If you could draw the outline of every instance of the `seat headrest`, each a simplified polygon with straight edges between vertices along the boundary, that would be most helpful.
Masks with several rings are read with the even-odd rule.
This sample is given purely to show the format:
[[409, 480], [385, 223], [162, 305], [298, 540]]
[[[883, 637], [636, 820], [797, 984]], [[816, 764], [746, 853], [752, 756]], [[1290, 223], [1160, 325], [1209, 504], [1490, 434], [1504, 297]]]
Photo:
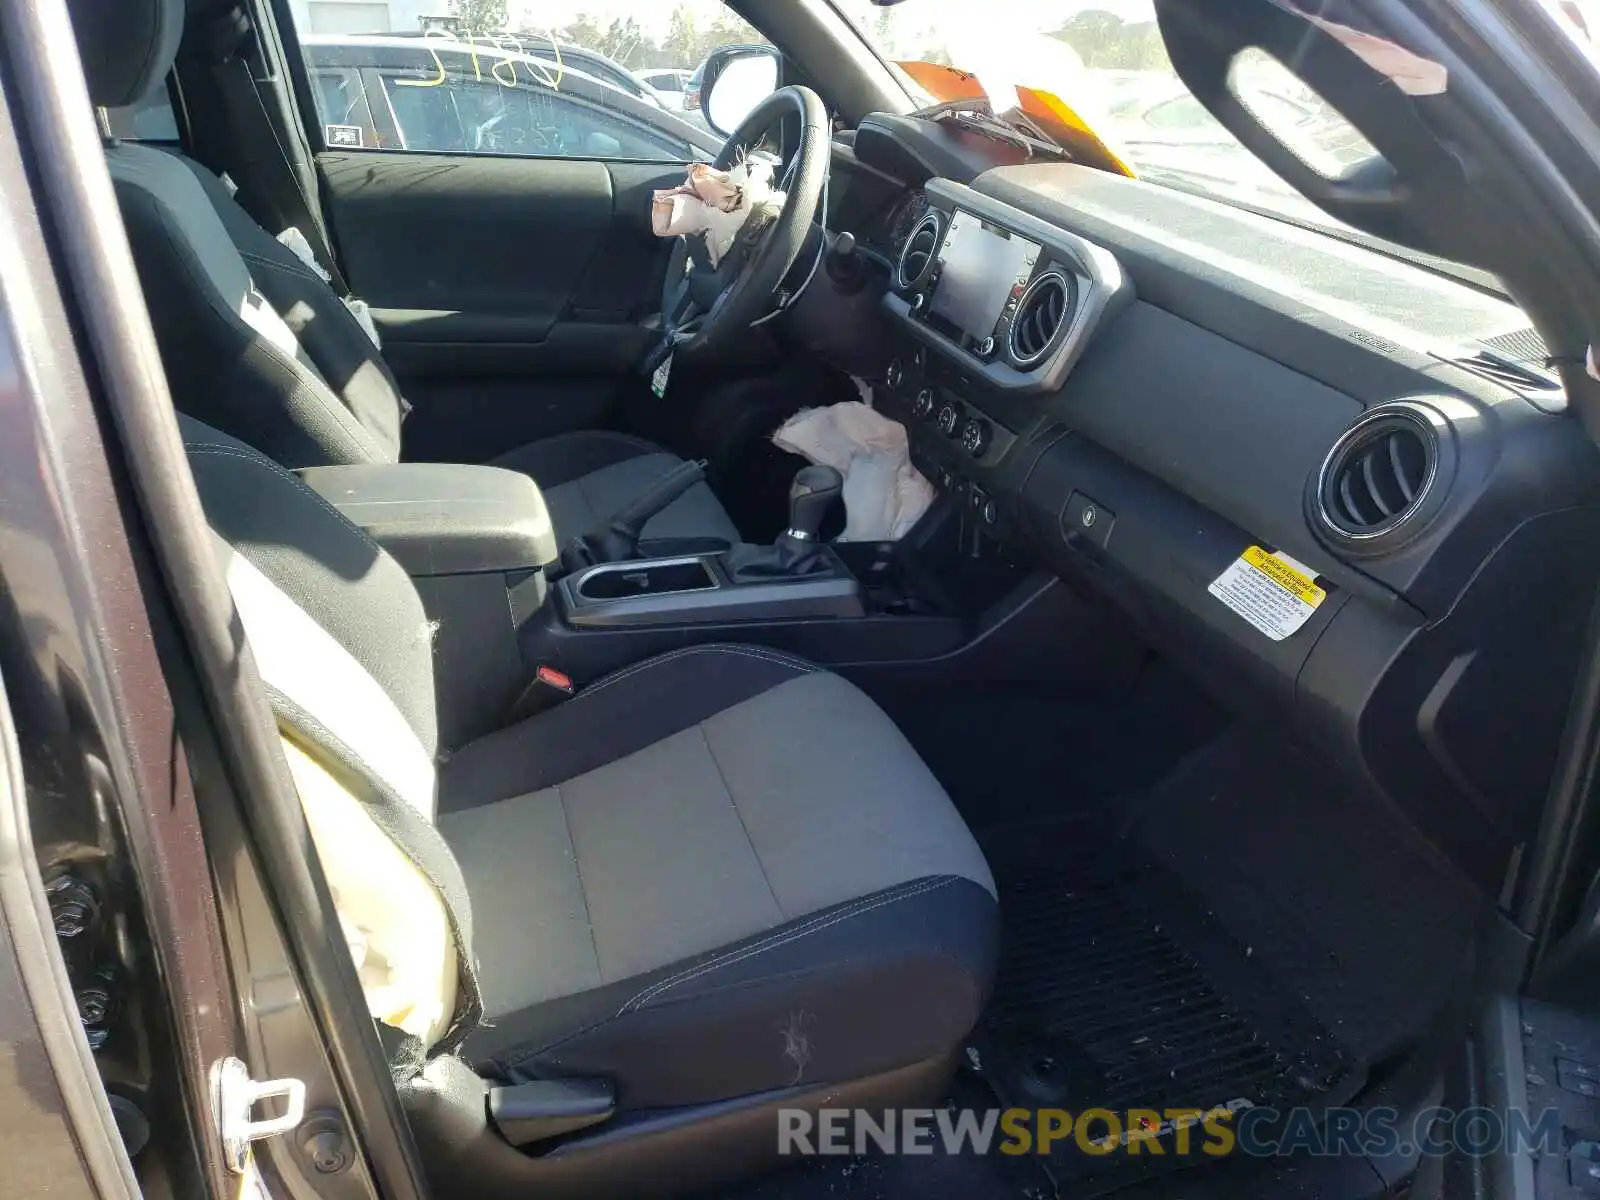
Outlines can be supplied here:
[[173, 65], [185, 21], [185, 0], [69, 0], [69, 7], [91, 99], [97, 106], [120, 107], [138, 102], [163, 80]]

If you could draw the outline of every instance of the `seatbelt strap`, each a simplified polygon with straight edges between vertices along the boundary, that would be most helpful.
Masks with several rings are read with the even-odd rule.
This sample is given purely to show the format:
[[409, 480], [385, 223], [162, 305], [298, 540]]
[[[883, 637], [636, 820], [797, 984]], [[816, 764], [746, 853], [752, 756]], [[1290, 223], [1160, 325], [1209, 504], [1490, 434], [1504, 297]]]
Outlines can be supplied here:
[[318, 262], [329, 275], [331, 285], [340, 297], [349, 297], [350, 290], [333, 255], [320, 215], [313, 209], [292, 166], [291, 160], [267, 111], [256, 80], [243, 53], [250, 30], [248, 18], [236, 10], [224, 19], [229, 33], [240, 33], [234, 46], [222, 50], [211, 68], [228, 113], [228, 124], [235, 132], [230, 149], [236, 157], [234, 176], [241, 184], [241, 203], [248, 202], [253, 214], [268, 230], [295, 227], [306, 237]]

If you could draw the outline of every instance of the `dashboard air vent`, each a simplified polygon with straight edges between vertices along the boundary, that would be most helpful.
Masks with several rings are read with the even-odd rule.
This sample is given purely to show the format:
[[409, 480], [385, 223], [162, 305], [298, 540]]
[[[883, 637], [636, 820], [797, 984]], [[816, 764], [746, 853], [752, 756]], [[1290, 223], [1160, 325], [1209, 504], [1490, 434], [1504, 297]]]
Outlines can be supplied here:
[[903, 248], [898, 266], [899, 284], [902, 290], [912, 290], [924, 281], [936, 261], [942, 235], [942, 222], [937, 212], [929, 211], [914, 227]]
[[1436, 423], [1439, 419], [1432, 410], [1407, 401], [1377, 406], [1361, 418], [1338, 440], [1321, 467], [1316, 488], [1316, 513], [1327, 532], [1340, 542], [1377, 549], [1376, 543], [1388, 548], [1420, 528], [1438, 507], [1443, 490], [1439, 485], [1442, 450]]
[[1074, 289], [1068, 278], [1059, 271], [1050, 271], [1036, 279], [1021, 299], [1010, 331], [1010, 351], [1015, 364], [1021, 367], [1033, 366], [1048, 353], [1071, 318], [1075, 300]]

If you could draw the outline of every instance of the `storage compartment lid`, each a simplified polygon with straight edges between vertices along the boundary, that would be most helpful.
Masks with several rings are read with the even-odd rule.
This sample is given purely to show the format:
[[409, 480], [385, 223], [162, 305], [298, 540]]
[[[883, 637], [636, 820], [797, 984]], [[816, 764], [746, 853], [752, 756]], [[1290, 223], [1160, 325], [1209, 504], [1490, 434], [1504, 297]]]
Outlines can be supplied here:
[[412, 463], [408, 464], [370, 464], [307, 468], [298, 472], [304, 481], [393, 555], [412, 577], [537, 569], [559, 557], [556, 536], [541, 492], [530, 476], [494, 467], [453, 464]]

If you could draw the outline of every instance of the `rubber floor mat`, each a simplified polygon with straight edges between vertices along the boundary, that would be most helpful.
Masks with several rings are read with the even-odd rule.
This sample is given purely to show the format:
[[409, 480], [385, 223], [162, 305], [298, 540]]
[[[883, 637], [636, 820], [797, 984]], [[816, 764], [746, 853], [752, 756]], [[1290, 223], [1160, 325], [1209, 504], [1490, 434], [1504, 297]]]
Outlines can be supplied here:
[[[1357, 1065], [1295, 996], [1281, 987], [1253, 962], [1252, 949], [1233, 940], [1178, 883], [1128, 844], [1107, 845], [1085, 821], [1007, 833], [985, 844], [999, 886], [1005, 933], [997, 990], [975, 1042], [983, 1073], [1007, 1106], [1111, 1111], [1330, 1104], [1347, 1099], [1361, 1083]], [[1063, 1195], [1088, 1196], [1119, 1188], [1150, 1174], [1216, 1161], [1198, 1154], [1179, 1158], [1169, 1133], [1161, 1154], [1086, 1153], [1071, 1137], [1052, 1146], [1047, 1166]], [[1197, 1149], [1203, 1139], [1196, 1130], [1189, 1141]]]

